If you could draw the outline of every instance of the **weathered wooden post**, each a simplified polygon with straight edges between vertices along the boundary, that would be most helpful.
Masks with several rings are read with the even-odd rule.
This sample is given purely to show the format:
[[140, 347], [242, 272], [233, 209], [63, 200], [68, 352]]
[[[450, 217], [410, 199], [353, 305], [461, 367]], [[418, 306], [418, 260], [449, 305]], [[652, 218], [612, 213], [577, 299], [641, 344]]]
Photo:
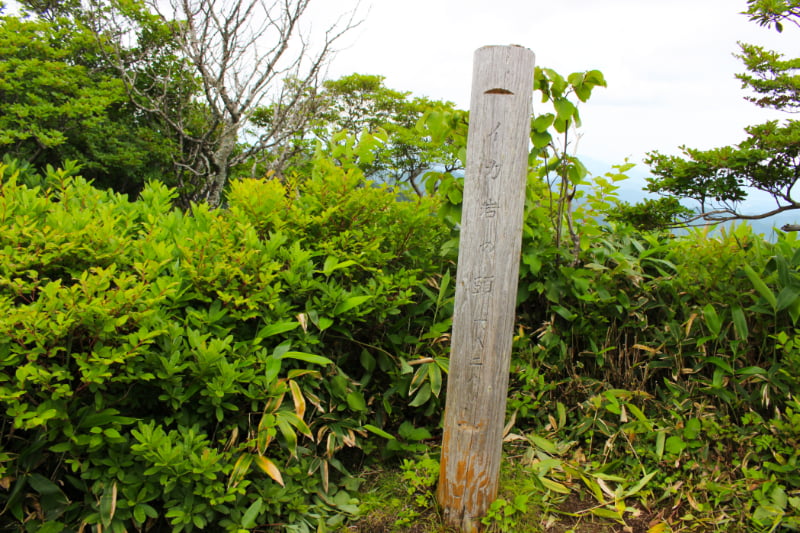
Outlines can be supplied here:
[[517, 290], [532, 103], [534, 53], [520, 46], [487, 46], [475, 51], [460, 241], [450, 361], [438, 497], [448, 523], [466, 532], [478, 531], [479, 521], [497, 494]]

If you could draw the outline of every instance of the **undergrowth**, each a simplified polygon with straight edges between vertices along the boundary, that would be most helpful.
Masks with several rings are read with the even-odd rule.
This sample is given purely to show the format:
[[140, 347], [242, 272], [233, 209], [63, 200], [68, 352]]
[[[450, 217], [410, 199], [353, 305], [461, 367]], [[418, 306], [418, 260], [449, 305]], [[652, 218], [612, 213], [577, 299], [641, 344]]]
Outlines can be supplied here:
[[[319, 153], [310, 176], [237, 182], [228, 193], [226, 210], [196, 205], [186, 212], [173, 208], [174, 192], [154, 182], [135, 201], [91, 187], [72, 164], [39, 176], [23, 165], [0, 165], [0, 400], [0, 529], [30, 533], [156, 531], [432, 531], [443, 528], [434, 497], [455, 288], [461, 179], [440, 172], [427, 183], [431, 196], [417, 199], [365, 180], [356, 163], [370, 154], [351, 139], [338, 145], [335, 157]], [[500, 492], [482, 522], [489, 531], [795, 531], [800, 529], [800, 377], [800, 243], [789, 233], [771, 244], [744, 225], [716, 233], [701, 229], [680, 237], [663, 232], [642, 232], [602, 216], [616, 205], [615, 188], [630, 164], [592, 179], [576, 158], [552, 151], [547, 129], [558, 120], [545, 114], [531, 162], [526, 198], [517, 311], [507, 407], [506, 458]], [[561, 78], [549, 70], [542, 84], [578, 90], [590, 75]]]

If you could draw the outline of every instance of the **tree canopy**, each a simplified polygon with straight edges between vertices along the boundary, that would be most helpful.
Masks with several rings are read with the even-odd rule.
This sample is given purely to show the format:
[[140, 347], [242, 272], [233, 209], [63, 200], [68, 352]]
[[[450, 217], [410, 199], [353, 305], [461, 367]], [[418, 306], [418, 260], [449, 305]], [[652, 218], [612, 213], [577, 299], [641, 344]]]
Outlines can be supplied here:
[[[791, 119], [780, 122], [776, 120], [745, 128], [747, 136], [739, 145], [705, 150], [700, 150], [682, 146], [682, 156], [665, 155], [657, 151], [649, 153], [646, 161], [651, 167], [653, 177], [648, 179], [647, 190], [668, 196], [694, 200], [699, 203], [699, 210], [693, 215], [673, 218], [673, 224], [686, 224], [698, 220], [716, 222], [737, 219], [761, 219], [787, 211], [800, 208], [794, 189], [800, 176], [800, 122]], [[790, 112], [800, 111], [800, 58], [786, 58], [781, 54], [753, 44], [741, 43], [738, 56], [748, 72], [737, 75], [744, 89], [751, 91], [745, 98], [760, 107]], [[782, 31], [786, 21], [800, 27], [800, 3], [796, 0], [750, 0], [746, 12], [755, 23]], [[740, 210], [740, 204], [753, 189], [770, 194], [775, 202], [774, 208], [758, 213], [746, 213]]]
[[82, 166], [82, 174], [100, 185], [135, 195], [147, 180], [162, 178], [171, 166], [172, 143], [152, 117], [137, 112], [130, 104], [122, 82], [106, 61], [95, 37], [86, 27], [58, 17], [51, 17], [31, 20], [6, 15], [0, 19], [0, 146], [7, 155], [27, 161], [37, 167], [58, 166], [67, 160], [78, 160]]
[[386, 141], [377, 147], [375, 160], [364, 169], [367, 176], [376, 177], [392, 183], [408, 183], [419, 196], [422, 192], [420, 179], [425, 172], [437, 167], [447, 172], [464, 168], [458, 156], [458, 147], [445, 141], [435, 140], [426, 132], [417, 127], [421, 119], [433, 109], [448, 112], [456, 111], [453, 103], [416, 96], [412, 98], [411, 93], [394, 90], [384, 86], [384, 76], [353, 74], [324, 82], [325, 112], [316, 130], [316, 135], [324, 140], [340, 130], [346, 130], [354, 134], [383, 130], [386, 134]]

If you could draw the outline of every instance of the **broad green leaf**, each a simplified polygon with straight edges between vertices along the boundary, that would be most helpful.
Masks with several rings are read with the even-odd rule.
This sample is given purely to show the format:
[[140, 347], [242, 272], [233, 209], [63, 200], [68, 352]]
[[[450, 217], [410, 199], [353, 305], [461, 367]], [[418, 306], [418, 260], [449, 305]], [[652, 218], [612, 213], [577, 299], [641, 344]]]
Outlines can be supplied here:
[[267, 325], [259, 330], [256, 336], [256, 339], [262, 339], [266, 338], [295, 329], [299, 326], [299, 322], [291, 321], [293, 322], [281, 322]]
[[597, 482], [593, 479], [591, 479], [581, 473], [580, 476], [586, 485], [591, 491], [595, 498], [599, 501], [604, 501], [604, 496], [601, 488]]
[[701, 424], [699, 419], [695, 418], [691, 418], [686, 421], [683, 433], [685, 438], [689, 440], [694, 440], [699, 436], [701, 429]]
[[31, 487], [32, 488], [41, 495], [54, 494], [62, 493], [61, 489], [56, 484], [46, 477], [37, 473], [32, 473], [28, 478], [28, 482]]
[[328, 365], [333, 364], [333, 361], [325, 357], [304, 352], [294, 351], [288, 351], [281, 356], [281, 359], [293, 359], [313, 364], [324, 365]]
[[106, 487], [101, 497], [99, 505], [99, 509], [101, 520], [104, 526], [108, 527], [113, 519], [116, 511], [117, 501], [117, 484], [115, 481], [110, 488]]
[[553, 105], [556, 110], [558, 119], [567, 120], [572, 120], [575, 116], [577, 112], [577, 108], [575, 106], [572, 102], [565, 98], [558, 98], [554, 100]]
[[354, 260], [347, 260], [339, 262], [338, 258], [332, 256], [328, 256], [324, 264], [322, 273], [327, 276], [331, 274], [335, 271], [341, 269], [357, 264]]
[[418, 407], [425, 404], [429, 400], [431, 396], [431, 387], [429, 382], [426, 382], [419, 390], [413, 400], [408, 404], [412, 407]]
[[443, 378], [441, 369], [436, 363], [430, 366], [429, 374], [429, 378], [431, 387], [431, 391], [435, 397], [439, 397], [442, 387], [443, 382]]
[[658, 432], [656, 438], [656, 455], [660, 461], [662, 459], [665, 447], [666, 432], [662, 430]]
[[264, 454], [271, 441], [275, 434], [276, 419], [274, 414], [270, 413], [264, 413], [261, 418], [257, 429], [256, 442], [257, 450], [259, 454]]
[[788, 311], [790, 316], [792, 320], [792, 325], [796, 325], [800, 316], [800, 298], [793, 303], [793, 304], [789, 306], [789, 310]]
[[282, 425], [284, 422], [289, 424], [295, 428], [302, 434], [313, 441], [313, 435], [307, 424], [293, 412], [286, 410], [280, 410], [277, 414], [277, 421], [279, 428], [283, 429]]
[[650, 421], [639, 408], [635, 405], [631, 403], [626, 403], [627, 409], [640, 421], [647, 425], [648, 429], [652, 431], [652, 425]]
[[616, 475], [609, 474], [601, 472], [596, 472], [591, 474], [596, 478], [608, 481], [613, 481], [619, 483], [624, 483], [628, 481], [628, 479], [624, 477]]
[[735, 371], [729, 362], [717, 356], [705, 357], [703, 361], [707, 364], [709, 363], [715, 365], [719, 369], [723, 370], [727, 373], [732, 375]]
[[566, 320], [571, 322], [576, 319], [578, 315], [567, 309], [559, 305], [555, 305], [551, 308], [554, 311]]
[[588, 174], [588, 171], [584, 165], [577, 159], [572, 158], [570, 162], [568, 169], [568, 177], [571, 183], [575, 185], [581, 184], [584, 179]]
[[430, 366], [429, 364], [422, 364], [418, 366], [409, 386], [409, 395], [417, 390], [424, 384], [427, 377]]
[[552, 141], [552, 137], [550, 133], [546, 131], [542, 132], [534, 131], [531, 135], [531, 140], [533, 144], [534, 148], [539, 149], [543, 148], [549, 145]]
[[296, 413], [299, 418], [303, 420], [306, 409], [306, 402], [302, 392], [298, 384], [293, 380], [289, 380], [288, 382], [291, 392]]
[[272, 383], [276, 380], [279, 373], [281, 369], [281, 358], [275, 357], [267, 357], [265, 363], [265, 373], [266, 379], [268, 383]]
[[586, 75], [584, 79], [584, 83], [589, 83], [600, 86], [606, 87], [607, 85], [605, 78], [601, 71], [597, 70], [591, 70], [586, 73]]
[[710, 304], [707, 304], [703, 309], [703, 313], [705, 320], [707, 326], [714, 337], [719, 337], [721, 329], [722, 322], [714, 307]]
[[780, 485], [776, 484], [772, 490], [770, 494], [772, 501], [778, 508], [782, 510], [786, 509], [788, 498], [786, 493], [784, 489]]
[[369, 376], [376, 368], [377, 362], [374, 356], [365, 349], [360, 352], [359, 360], [362, 366]]
[[297, 444], [298, 438], [291, 424], [287, 421], [285, 417], [279, 417], [277, 419], [277, 425], [285, 441], [291, 457], [295, 458], [297, 455]]
[[[115, 422], [122, 423], [119, 421], [126, 417], [120, 417], [118, 410], [109, 408], [95, 413], [89, 414], [81, 419], [78, 427], [89, 427], [104, 426]], [[133, 419], [125, 419], [129, 421]]]
[[777, 299], [773, 293], [761, 278], [749, 265], [745, 264], [742, 268], [756, 290], [761, 297], [765, 299], [769, 303], [773, 310], [777, 310]]
[[562, 134], [566, 132], [570, 124], [570, 120], [564, 117], [559, 116], [554, 123], [554, 127], [557, 132]]
[[561, 97], [563, 93], [566, 89], [568, 85], [566, 79], [553, 69], [545, 68], [541, 70], [543, 70], [550, 82], [551, 91], [553, 98]]
[[[42, 526], [35, 530], [38, 533], [60, 533], [70, 530], [63, 523], [49, 520], [42, 525]], [[39, 503], [44, 503], [43, 501]]]
[[539, 477], [540, 481], [547, 489], [560, 494], [568, 494], [571, 492], [569, 488], [562, 484], [552, 480], [546, 477]]
[[767, 372], [764, 368], [757, 366], [750, 366], [743, 368], [736, 371], [736, 375], [742, 375], [746, 376], [753, 375], [762, 375], [766, 376]]
[[628, 489], [624, 492], [623, 498], [625, 498], [633, 496], [640, 492], [645, 486], [658, 472], [658, 470], [654, 470], [654, 471], [647, 474], [632, 487]]
[[396, 440], [395, 437], [383, 430], [375, 426], [370, 424], [365, 424], [363, 428], [381, 437], [385, 438], [389, 440]]
[[121, 439], [122, 437], [118, 430], [114, 428], [107, 428], [103, 430], [103, 434], [111, 439]]
[[678, 455], [686, 448], [687, 444], [683, 440], [683, 439], [677, 436], [671, 436], [666, 439], [665, 447], [666, 451], [672, 454]]
[[778, 295], [776, 302], [776, 310], [781, 311], [795, 304], [800, 297], [800, 291], [796, 288], [792, 286], [785, 286]]
[[431, 433], [424, 427], [416, 428], [411, 422], [405, 420], [398, 429], [398, 433], [401, 438], [410, 441], [423, 441], [432, 437]]
[[581, 102], [586, 102], [590, 98], [592, 90], [591, 86], [587, 84], [582, 84], [574, 87], [575, 94]]
[[373, 298], [371, 295], [364, 295], [360, 296], [355, 296], [348, 298], [344, 301], [338, 304], [334, 309], [334, 315], [339, 315], [348, 311], [351, 309], [361, 305], [362, 304]]
[[617, 521], [622, 520], [622, 515], [620, 512], [604, 508], [592, 508], [591, 513], [599, 517], [604, 518], [609, 518]]
[[535, 118], [532, 123], [532, 130], [535, 132], [542, 133], [546, 132], [549, 127], [551, 127], [555, 119], [555, 115], [551, 113], [540, 115]]
[[566, 409], [565, 405], [561, 402], [557, 402], [556, 406], [558, 415], [558, 427], [563, 429], [566, 425]]
[[363, 412], [367, 410], [367, 407], [365, 399], [362, 393], [354, 390], [348, 393], [346, 399], [348, 406], [352, 409], [356, 411]]
[[734, 326], [734, 330], [737, 336], [740, 340], [747, 340], [749, 332], [746, 318], [744, 312], [740, 306], [736, 306], [731, 309], [732, 318]]
[[322, 272], [326, 275], [333, 271], [333, 268], [337, 265], [339, 261], [337, 257], [333, 256], [328, 256], [324, 263]]
[[448, 269], [443, 275], [439, 285], [439, 291], [437, 297], [437, 301], [436, 305], [437, 309], [441, 307], [448, 289], [451, 279], [450, 270]]
[[[263, 505], [263, 500], [259, 498], [251, 504], [245, 512], [242, 518], [241, 527], [245, 529], [250, 529], [256, 527], [256, 520], [260, 512]], [[279, 483], [283, 486], [283, 482]]]
[[537, 435], [532, 435], [528, 437], [534, 445], [545, 452], [550, 455], [558, 455], [558, 451], [555, 445], [549, 440], [544, 438]]

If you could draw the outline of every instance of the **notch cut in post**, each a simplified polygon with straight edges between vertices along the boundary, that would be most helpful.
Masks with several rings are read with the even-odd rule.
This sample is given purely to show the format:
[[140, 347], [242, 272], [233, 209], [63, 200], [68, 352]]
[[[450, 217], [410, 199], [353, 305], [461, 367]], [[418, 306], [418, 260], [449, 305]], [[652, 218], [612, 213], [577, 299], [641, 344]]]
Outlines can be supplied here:
[[519, 267], [532, 103], [534, 55], [530, 50], [517, 46], [490, 46], [475, 51], [458, 265], [456, 277], [456, 293], [439, 486], [437, 495], [447, 522], [465, 532], [477, 531], [482, 517], [497, 494]]

